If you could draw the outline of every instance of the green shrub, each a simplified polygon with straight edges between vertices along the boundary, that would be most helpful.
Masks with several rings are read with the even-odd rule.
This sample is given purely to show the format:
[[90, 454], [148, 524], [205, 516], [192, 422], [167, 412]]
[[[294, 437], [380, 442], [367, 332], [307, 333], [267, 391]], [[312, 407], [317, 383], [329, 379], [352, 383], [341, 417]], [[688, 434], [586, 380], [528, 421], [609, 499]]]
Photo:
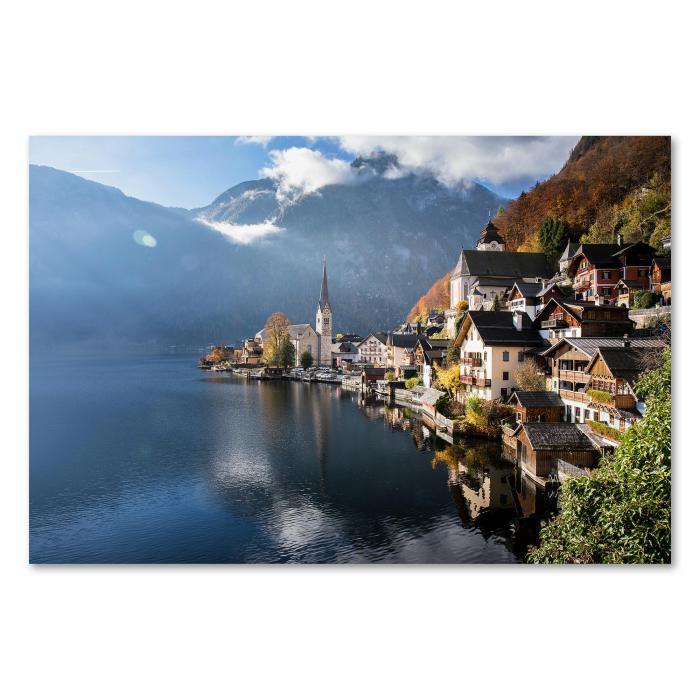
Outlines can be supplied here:
[[591, 398], [598, 402], [605, 403], [609, 403], [612, 401], [612, 397], [611, 393], [604, 391], [593, 389], [588, 389], [586, 392]]
[[602, 422], [591, 420], [587, 420], [587, 422], [595, 432], [615, 440], [620, 440], [622, 436], [621, 432], [613, 427], [606, 424]]
[[417, 386], [421, 383], [421, 379], [418, 377], [413, 377], [405, 381], [405, 388], [407, 389], [411, 389]]
[[394, 372], [390, 371], [389, 371], [385, 373], [384, 378], [385, 380], [389, 381], [393, 381], [395, 380], [395, 376]]

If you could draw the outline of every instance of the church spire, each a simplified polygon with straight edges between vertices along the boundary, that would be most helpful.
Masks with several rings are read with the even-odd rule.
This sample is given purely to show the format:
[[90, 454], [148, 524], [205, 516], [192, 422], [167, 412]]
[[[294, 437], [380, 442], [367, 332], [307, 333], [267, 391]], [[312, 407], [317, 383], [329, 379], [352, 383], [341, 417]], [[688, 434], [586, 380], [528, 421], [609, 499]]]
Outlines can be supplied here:
[[324, 255], [323, 262], [323, 276], [322, 283], [319, 300], [319, 308], [322, 309], [327, 305], [330, 310], [332, 308], [329, 301], [328, 286], [327, 278], [326, 259]]

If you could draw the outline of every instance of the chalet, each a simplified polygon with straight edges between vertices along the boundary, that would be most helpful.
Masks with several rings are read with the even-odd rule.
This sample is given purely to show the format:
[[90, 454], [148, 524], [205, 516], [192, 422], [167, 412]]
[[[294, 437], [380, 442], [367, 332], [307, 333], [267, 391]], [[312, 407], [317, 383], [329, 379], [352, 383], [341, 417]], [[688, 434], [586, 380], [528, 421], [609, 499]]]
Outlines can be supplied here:
[[512, 312], [519, 311], [527, 313], [530, 318], [534, 320], [538, 303], [538, 294], [543, 288], [543, 284], [536, 282], [525, 282], [521, 280], [515, 282], [507, 294], [506, 299], [506, 303], [508, 310]]
[[387, 338], [386, 345], [387, 351], [386, 368], [395, 370], [398, 373], [401, 367], [406, 367], [415, 366], [415, 362], [414, 349], [419, 336], [412, 333], [390, 333]]
[[495, 311], [467, 311], [454, 343], [460, 348], [460, 379], [463, 389], [460, 393], [460, 397], [465, 399], [470, 395], [476, 395], [486, 399], [507, 398], [510, 392], [517, 388], [514, 373], [525, 361], [528, 351], [544, 344], [539, 334], [532, 326], [532, 322], [527, 314], [521, 312]]
[[651, 337], [630, 338], [616, 337], [592, 337], [588, 338], [569, 338], [561, 339], [541, 353], [542, 360], [546, 363], [549, 385], [552, 391], [557, 391], [565, 406], [564, 421], [583, 424], [588, 419], [601, 420], [600, 411], [593, 406], [591, 396], [586, 392], [592, 377], [587, 369], [591, 360], [601, 348], [640, 350], [644, 352], [657, 351], [663, 347], [663, 342], [657, 338]]
[[664, 257], [655, 257], [652, 262], [651, 275], [651, 287], [653, 292], [661, 296], [663, 305], [671, 305], [671, 255]]
[[597, 465], [600, 455], [598, 448], [578, 426], [567, 423], [555, 422], [527, 422], [519, 425], [514, 434], [517, 441], [516, 452], [517, 465], [536, 477], [547, 478], [558, 471], [558, 459], [580, 468], [589, 468]]
[[363, 364], [370, 364], [376, 367], [386, 368], [387, 360], [387, 344], [388, 334], [383, 332], [373, 332], [360, 341], [357, 345], [359, 356], [358, 361]]
[[361, 389], [364, 393], [371, 387], [376, 386], [377, 382], [384, 380], [385, 369], [381, 367], [373, 367], [367, 366], [362, 370], [361, 377]]
[[614, 287], [614, 295], [618, 306], [627, 308], [631, 308], [634, 301], [634, 294], [639, 291], [643, 291], [648, 288], [648, 284], [638, 279], [630, 279], [628, 280], [620, 279]]
[[634, 390], [634, 386], [642, 373], [648, 368], [648, 350], [641, 347], [632, 347], [628, 344], [624, 347], [600, 347], [590, 361], [584, 371], [590, 375], [586, 387], [587, 393], [591, 398], [589, 406], [593, 419], [605, 423], [623, 432], [640, 418], [642, 405]]
[[515, 390], [509, 399], [509, 403], [514, 406], [516, 420], [521, 423], [538, 422], [563, 422], [565, 408], [564, 404], [557, 392], [545, 391], [525, 391]]
[[543, 337], [553, 341], [557, 339], [568, 337], [588, 337], [621, 336], [632, 331], [635, 324], [630, 319], [626, 308], [601, 305], [592, 302], [574, 301], [551, 298], [545, 305], [533, 321], [533, 325]]
[[620, 236], [618, 244], [582, 244], [577, 250], [569, 265], [568, 274], [573, 280], [573, 287], [577, 299], [591, 302], [597, 299], [604, 304], [614, 303], [616, 296], [615, 288], [619, 280], [640, 282], [645, 290], [650, 286], [649, 278], [654, 248], [640, 241], [626, 246]]

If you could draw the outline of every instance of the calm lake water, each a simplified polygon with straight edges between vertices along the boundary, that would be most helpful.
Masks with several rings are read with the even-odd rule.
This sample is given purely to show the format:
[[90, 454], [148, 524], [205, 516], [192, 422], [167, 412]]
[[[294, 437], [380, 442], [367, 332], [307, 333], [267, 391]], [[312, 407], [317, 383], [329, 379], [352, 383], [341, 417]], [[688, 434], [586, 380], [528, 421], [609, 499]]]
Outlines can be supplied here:
[[285, 382], [256, 382], [196, 369], [194, 356], [163, 356], [113, 360], [32, 359], [30, 381], [30, 561], [35, 562], [255, 562], [300, 562], [511, 563], [521, 561], [531, 531], [532, 515], [551, 507], [550, 500], [500, 458], [500, 444], [477, 441], [457, 449], [435, 439], [407, 410], [363, 403], [358, 395], [333, 386]]

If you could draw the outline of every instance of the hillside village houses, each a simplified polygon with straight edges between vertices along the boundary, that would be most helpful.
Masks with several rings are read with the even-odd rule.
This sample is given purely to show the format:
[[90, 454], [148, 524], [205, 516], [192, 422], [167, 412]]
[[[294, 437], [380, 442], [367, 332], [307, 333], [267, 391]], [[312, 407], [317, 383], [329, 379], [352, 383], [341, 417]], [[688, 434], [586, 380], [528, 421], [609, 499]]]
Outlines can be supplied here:
[[[390, 332], [374, 331], [363, 337], [355, 335], [332, 335], [332, 315], [325, 258], [315, 324], [294, 324], [289, 329], [297, 366], [304, 351], [311, 352], [315, 366], [335, 366], [361, 375], [363, 385], [374, 386], [390, 371], [398, 381], [417, 376], [425, 391], [434, 385], [437, 367], [446, 367], [451, 343], [459, 350], [459, 387], [455, 398], [464, 403], [469, 397], [510, 402], [514, 406], [516, 423], [526, 428], [510, 430], [508, 439], [526, 467], [542, 472], [563, 455], [577, 455], [588, 467], [595, 462], [591, 450], [611, 448], [609, 439], [593, 432], [587, 421], [602, 423], [623, 432], [644, 414], [643, 397], [636, 396], [634, 386], [655, 352], [659, 354], [665, 343], [658, 336], [637, 334], [628, 312], [636, 290], [654, 291], [667, 304], [671, 299], [671, 254], [658, 256], [646, 243], [582, 244], [567, 241], [553, 275], [545, 254], [510, 252], [492, 221], [487, 222], [473, 250], [462, 250], [449, 279], [450, 309], [430, 309], [425, 328], [419, 321], [402, 323]], [[526, 362], [534, 363], [545, 380], [545, 391], [523, 391], [515, 377]], [[262, 330], [244, 344], [240, 359], [248, 365], [261, 364], [266, 331]], [[540, 423], [566, 425], [571, 428], [535, 427]], [[433, 413], [439, 392], [431, 396]]]

